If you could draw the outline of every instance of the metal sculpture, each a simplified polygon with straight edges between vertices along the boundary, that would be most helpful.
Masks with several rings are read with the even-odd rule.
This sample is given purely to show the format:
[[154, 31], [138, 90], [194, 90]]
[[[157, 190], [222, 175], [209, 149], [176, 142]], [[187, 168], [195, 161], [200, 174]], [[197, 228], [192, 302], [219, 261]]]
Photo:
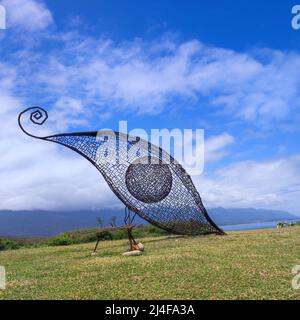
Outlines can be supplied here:
[[210, 218], [190, 177], [181, 165], [164, 150], [138, 137], [133, 137], [117, 132], [107, 130], [103, 131], [59, 134], [41, 137], [32, 134], [26, 131], [23, 125], [23, 120], [26, 114], [31, 122], [38, 125], [43, 125], [49, 116], [43, 108], [36, 107], [27, 109], [20, 114], [18, 119], [19, 125], [23, 132], [32, 137], [62, 145], [78, 153], [88, 160], [100, 171], [110, 188], [127, 208], [152, 224], [175, 234], [193, 235], [208, 234], [225, 234]]

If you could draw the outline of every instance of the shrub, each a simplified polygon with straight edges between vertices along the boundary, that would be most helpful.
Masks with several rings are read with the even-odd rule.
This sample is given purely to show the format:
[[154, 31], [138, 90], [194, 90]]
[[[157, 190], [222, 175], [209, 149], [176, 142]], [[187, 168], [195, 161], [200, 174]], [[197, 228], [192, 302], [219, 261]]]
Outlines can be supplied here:
[[0, 251], [9, 250], [15, 250], [20, 248], [21, 246], [20, 244], [15, 241], [10, 240], [6, 240], [0, 239]]
[[62, 235], [61, 236], [57, 236], [48, 241], [48, 245], [53, 246], [64, 246], [71, 245], [73, 243], [72, 238], [71, 240], [68, 236]]

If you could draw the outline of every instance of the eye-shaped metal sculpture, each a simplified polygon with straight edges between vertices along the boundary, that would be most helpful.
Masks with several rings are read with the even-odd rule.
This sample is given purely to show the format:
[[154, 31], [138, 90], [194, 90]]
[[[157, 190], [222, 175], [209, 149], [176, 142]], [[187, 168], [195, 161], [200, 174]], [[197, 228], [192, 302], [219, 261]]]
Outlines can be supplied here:
[[111, 189], [130, 211], [134, 212], [147, 221], [161, 228], [176, 234], [194, 235], [215, 233], [220, 234], [225, 234], [210, 218], [190, 177], [181, 165], [165, 151], [158, 147], [137, 137], [132, 137], [118, 132], [106, 131], [60, 134], [42, 137], [36, 136], [26, 131], [21, 121], [26, 114], [33, 123], [42, 124], [48, 119], [47, 112], [41, 108], [37, 107], [27, 109], [20, 114], [18, 120], [20, 128], [28, 135], [35, 138], [53, 142], [67, 147], [81, 155], [93, 164], [101, 173]]

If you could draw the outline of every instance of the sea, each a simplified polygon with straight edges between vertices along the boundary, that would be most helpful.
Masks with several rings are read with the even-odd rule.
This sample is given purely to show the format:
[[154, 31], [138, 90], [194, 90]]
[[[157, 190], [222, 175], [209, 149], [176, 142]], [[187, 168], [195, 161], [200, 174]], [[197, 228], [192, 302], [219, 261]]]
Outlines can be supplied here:
[[257, 223], [243, 224], [231, 225], [221, 226], [221, 228], [225, 231], [239, 231], [248, 230], [267, 229], [271, 229], [276, 228], [278, 223], [283, 222], [291, 223], [294, 222], [300, 221], [300, 216], [299, 219], [293, 220], [287, 220], [281, 221], [283, 220], [278, 221], [268, 222], [261, 222]]

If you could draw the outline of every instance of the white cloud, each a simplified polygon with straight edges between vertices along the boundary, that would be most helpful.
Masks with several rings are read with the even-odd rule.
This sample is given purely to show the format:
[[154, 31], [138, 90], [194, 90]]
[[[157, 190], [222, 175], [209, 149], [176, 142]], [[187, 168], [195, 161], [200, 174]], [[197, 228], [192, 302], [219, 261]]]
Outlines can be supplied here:
[[288, 158], [281, 158], [264, 162], [250, 161], [245, 161], [233, 163], [217, 171], [211, 176], [203, 175], [205, 176], [194, 178], [199, 190], [202, 195], [206, 205], [210, 207], [225, 206], [223, 207], [251, 207], [284, 210], [300, 215], [299, 199], [300, 197], [300, 155], [295, 155]]
[[61, 130], [65, 130], [68, 126], [73, 125], [81, 125], [86, 123], [83, 116], [86, 111], [83, 106], [82, 102], [80, 100], [65, 96], [58, 99], [53, 108], [51, 113], [55, 114], [56, 127]]
[[[234, 137], [227, 133], [225, 133], [207, 138], [205, 138], [205, 131], [203, 131], [203, 135], [201, 134], [196, 137], [195, 133], [188, 135], [185, 133], [180, 139], [176, 138], [176, 151], [174, 155], [177, 161], [179, 161], [190, 175], [196, 176], [204, 173], [207, 164], [218, 161], [225, 157], [229, 154], [229, 148], [235, 141]], [[163, 149], [168, 150], [165, 146], [162, 146]], [[181, 133], [180, 129], [178, 133]]]
[[211, 137], [205, 141], [205, 162], [209, 162], [216, 161], [224, 157], [227, 153], [226, 148], [234, 143], [235, 140], [233, 136], [227, 133], [223, 133], [223, 134], [216, 136]]
[[[49, 52], [24, 49], [0, 57], [0, 101], [1, 129], [0, 152], [1, 156], [0, 171], [0, 208], [19, 209], [45, 208], [49, 209], [64, 208], [84, 208], [113, 205], [116, 199], [92, 166], [83, 159], [54, 145], [28, 138], [18, 131], [16, 120], [18, 113], [27, 105], [45, 103], [55, 112], [57, 123], [50, 122], [52, 131], [68, 130], [68, 126], [87, 124], [91, 116], [107, 110], [109, 105], [109, 115], [121, 111], [143, 114], [158, 114], [171, 108], [174, 97], [198, 107], [204, 113], [213, 109], [220, 118], [226, 113], [232, 119], [261, 126], [267, 123], [278, 125], [296, 123], [299, 118], [299, 95], [300, 79], [297, 72], [300, 66], [300, 53], [269, 50], [241, 53], [230, 50], [208, 46], [196, 40], [181, 43], [171, 38], [150, 42], [138, 40], [118, 44], [106, 39], [87, 38], [75, 33], [59, 34], [47, 39], [51, 44]], [[209, 206], [243, 207], [260, 207], [286, 209], [293, 211], [300, 210], [298, 181], [300, 177], [299, 155], [285, 159], [270, 160], [266, 162], [248, 161], [234, 163], [210, 175], [195, 178], [201, 195]], [[31, 31], [47, 29], [53, 22], [52, 14], [41, 1], [26, 0], [4, 0], [12, 25]], [[227, 155], [228, 149], [236, 140], [228, 132], [206, 140], [206, 161], [213, 162], [221, 159]]]
[[2, 0], [1, 3], [5, 7], [7, 11], [8, 21], [8, 28], [12, 27], [16, 27], [26, 31], [39, 31], [45, 29], [50, 26], [53, 22], [52, 14], [44, 4], [42, 1], [34, 0]]
[[110, 190], [99, 173], [86, 160], [67, 151], [60, 153], [57, 147], [49, 143], [41, 141], [27, 139], [20, 136], [20, 140], [15, 147], [13, 152], [12, 148], [5, 160], [6, 164], [9, 160], [13, 160], [10, 168], [1, 166], [0, 171], [0, 175], [1, 181], [7, 182], [1, 185], [0, 192], [1, 209], [49, 209], [49, 210], [62, 209], [98, 208], [104, 206], [116, 205], [117, 201], [116, 198]]
[[[116, 199], [101, 176], [86, 160], [67, 151], [60, 148], [53, 144], [33, 139], [24, 135], [17, 125], [17, 114], [24, 109], [26, 105], [25, 101], [14, 94], [15, 83], [18, 76], [17, 68], [0, 63], [0, 115], [1, 119], [0, 132], [0, 152], [1, 156], [0, 167], [0, 209], [68, 209], [100, 207], [100, 205], [109, 206], [116, 203]], [[74, 110], [80, 112], [82, 105], [72, 98], [59, 101], [56, 106], [58, 114], [62, 105], [69, 105], [69, 111]], [[49, 121], [51, 131], [56, 130], [56, 124]], [[60, 117], [65, 120], [64, 116]]]
[[254, 53], [240, 53], [230, 50], [208, 46], [196, 40], [180, 43], [170, 38], [151, 43], [140, 40], [118, 44], [105, 39], [81, 38], [77, 33], [59, 36], [59, 50], [54, 50], [36, 57], [32, 64], [30, 72], [35, 76], [31, 86], [37, 90], [41, 87], [50, 97], [65, 96], [80, 100], [86, 105], [94, 104], [98, 110], [103, 110], [104, 106], [109, 105], [111, 110], [124, 110], [141, 114], [157, 114], [169, 108], [175, 97], [190, 104], [197, 105], [204, 111], [207, 106], [221, 114], [262, 127], [268, 124], [280, 127], [289, 123], [291, 116], [296, 120], [299, 115], [300, 99], [299, 94], [300, 80], [297, 73], [298, 65], [300, 68], [300, 54], [296, 53], [267, 50], [261, 50]]

